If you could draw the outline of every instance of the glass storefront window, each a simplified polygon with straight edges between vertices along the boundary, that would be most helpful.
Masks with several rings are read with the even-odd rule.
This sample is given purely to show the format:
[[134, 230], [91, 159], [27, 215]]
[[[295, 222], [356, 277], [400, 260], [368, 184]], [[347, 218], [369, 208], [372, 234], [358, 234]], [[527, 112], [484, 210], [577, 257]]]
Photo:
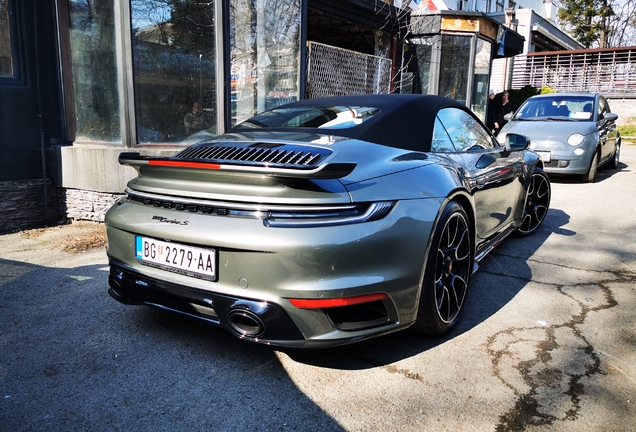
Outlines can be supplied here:
[[477, 37], [476, 44], [476, 51], [472, 93], [471, 106], [472, 111], [485, 123], [486, 113], [486, 106], [488, 98], [489, 74], [491, 55], [491, 43]]
[[217, 106], [215, 32], [214, 18], [215, 8], [214, 0], [131, 0], [132, 37], [137, 138], [139, 143], [188, 143], [217, 133]]
[[422, 38], [415, 38], [409, 39], [405, 45], [404, 62], [404, 68], [402, 80], [402, 93], [419, 94], [434, 94], [435, 83], [430, 82], [432, 64], [431, 59], [434, 43], [434, 38], [430, 37], [424, 37]]
[[231, 124], [234, 125], [258, 113], [281, 104], [298, 100], [298, 74], [300, 38], [301, 0], [230, 0], [230, 24], [231, 110]]
[[116, 142], [121, 140], [117, 68], [115, 45], [114, 0], [70, 0], [70, 38], [73, 79], [74, 102], [76, 121], [76, 140], [83, 141]]
[[469, 70], [471, 65], [471, 37], [443, 34], [442, 41], [439, 86], [439, 95], [451, 98], [462, 103], [466, 104], [467, 98]]
[[9, 19], [8, 0], [0, 0], [0, 76], [13, 76], [13, 60], [11, 42], [10, 26]]

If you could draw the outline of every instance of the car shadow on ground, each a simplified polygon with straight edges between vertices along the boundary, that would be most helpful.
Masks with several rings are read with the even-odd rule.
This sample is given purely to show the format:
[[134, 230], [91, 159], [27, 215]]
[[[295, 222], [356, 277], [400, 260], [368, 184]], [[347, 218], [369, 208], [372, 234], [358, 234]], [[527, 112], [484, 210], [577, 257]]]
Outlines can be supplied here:
[[[469, 332], [503, 308], [532, 280], [532, 272], [526, 261], [552, 234], [571, 236], [576, 233], [563, 228], [569, 221], [569, 215], [558, 209], [550, 209], [541, 228], [531, 236], [523, 238], [509, 237], [481, 262], [479, 270], [473, 274], [466, 300], [463, 306], [461, 319], [449, 333], [439, 337], [422, 336], [410, 329], [346, 346], [314, 351], [285, 350], [294, 361], [327, 368], [357, 370], [387, 365], [412, 357], [439, 346], [465, 333]], [[523, 253], [519, 252], [520, 243], [523, 243]], [[515, 274], [511, 278], [511, 270]]]
[[[215, 430], [277, 430], [286, 425], [301, 430], [310, 430], [319, 423], [322, 430], [342, 431], [342, 427], [299, 389], [280, 362], [276, 349], [239, 340], [226, 331], [201, 321], [144, 306], [127, 306], [114, 301], [107, 293], [107, 268], [106, 264], [56, 269], [0, 258], [0, 348], [0, 391], [4, 398], [0, 407], [0, 418], [7, 419], [4, 426], [13, 430], [44, 430], [52, 424], [88, 430], [108, 424], [115, 430], [134, 430], [142, 423], [146, 429], [200, 429], [205, 426]], [[508, 239], [481, 263], [481, 268], [473, 277], [461, 320], [451, 332], [439, 338], [422, 336], [408, 330], [342, 347], [308, 351], [286, 351], [292, 361], [332, 369], [364, 370], [386, 365], [418, 355], [471, 331], [496, 313], [526, 286], [533, 276], [526, 261], [551, 234], [573, 235], [562, 228], [570, 217], [559, 209], [551, 209], [543, 225], [532, 237]], [[515, 270], [514, 278], [499, 269]]]
[[102, 265], [56, 268], [41, 266], [0, 258], [0, 395], [0, 430], [104, 430], [138, 430], [142, 424], [144, 430], [314, 430], [316, 424], [326, 431], [343, 431], [342, 427], [296, 387], [271, 348], [238, 340], [227, 332], [200, 321], [172, 313], [143, 306], [126, 306], [115, 301], [107, 293], [108, 266]]

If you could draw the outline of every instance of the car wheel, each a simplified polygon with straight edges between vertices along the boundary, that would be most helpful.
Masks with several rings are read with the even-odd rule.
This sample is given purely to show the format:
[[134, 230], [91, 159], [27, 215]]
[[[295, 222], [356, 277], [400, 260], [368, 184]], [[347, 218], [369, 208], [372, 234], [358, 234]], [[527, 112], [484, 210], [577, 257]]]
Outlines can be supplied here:
[[620, 152], [621, 144], [617, 142], [616, 146], [615, 147], [615, 151], [613, 156], [611, 160], [607, 162], [607, 167], [611, 169], [616, 169], [618, 166], [620, 158]]
[[440, 335], [446, 332], [456, 323], [466, 295], [469, 280], [473, 267], [473, 235], [467, 214], [457, 202], [450, 202], [444, 209], [435, 229], [428, 258], [426, 264], [422, 285], [417, 320], [413, 328], [418, 332], [430, 335]]
[[587, 173], [583, 174], [582, 179], [584, 182], [589, 183], [593, 183], [595, 180], [598, 167], [598, 158], [599, 154], [598, 151], [597, 151], [592, 158], [590, 166]]
[[548, 211], [551, 197], [551, 188], [549, 178], [541, 168], [536, 168], [531, 178], [528, 188], [523, 217], [521, 224], [516, 232], [517, 236], [527, 236], [532, 234], [536, 231], [543, 221]]

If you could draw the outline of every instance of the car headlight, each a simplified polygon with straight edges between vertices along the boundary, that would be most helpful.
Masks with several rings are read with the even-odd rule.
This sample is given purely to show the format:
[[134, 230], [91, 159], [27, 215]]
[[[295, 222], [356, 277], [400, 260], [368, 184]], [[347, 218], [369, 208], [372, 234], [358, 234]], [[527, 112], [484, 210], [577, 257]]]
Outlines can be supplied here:
[[577, 133], [570, 135], [567, 141], [569, 145], [573, 146], [577, 146], [581, 144], [584, 140], [585, 139], [584, 135]]

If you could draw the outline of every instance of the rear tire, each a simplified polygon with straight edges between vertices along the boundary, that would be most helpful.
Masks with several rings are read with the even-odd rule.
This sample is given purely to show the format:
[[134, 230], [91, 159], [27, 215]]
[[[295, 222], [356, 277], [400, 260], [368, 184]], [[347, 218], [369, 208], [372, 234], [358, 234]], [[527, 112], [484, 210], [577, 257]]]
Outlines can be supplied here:
[[583, 174], [582, 178], [583, 182], [589, 183], [593, 183], [595, 182], [598, 166], [598, 159], [599, 153], [597, 150], [591, 161], [590, 168], [589, 168], [587, 173]]
[[413, 328], [420, 333], [431, 335], [440, 335], [450, 330], [456, 323], [466, 295], [469, 280], [473, 267], [473, 235], [468, 216], [462, 207], [456, 202], [450, 202], [444, 209], [435, 228], [421, 288], [418, 316]]
[[610, 169], [616, 169], [618, 166], [620, 158], [620, 152], [621, 146], [620, 142], [617, 141], [614, 154], [611, 160], [607, 162], [607, 167]]

